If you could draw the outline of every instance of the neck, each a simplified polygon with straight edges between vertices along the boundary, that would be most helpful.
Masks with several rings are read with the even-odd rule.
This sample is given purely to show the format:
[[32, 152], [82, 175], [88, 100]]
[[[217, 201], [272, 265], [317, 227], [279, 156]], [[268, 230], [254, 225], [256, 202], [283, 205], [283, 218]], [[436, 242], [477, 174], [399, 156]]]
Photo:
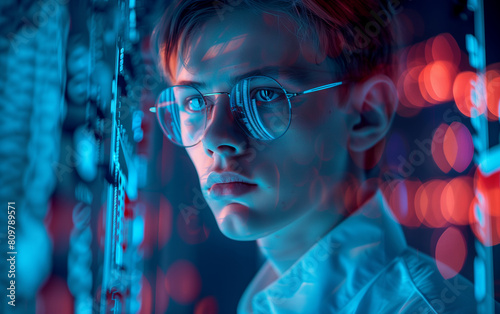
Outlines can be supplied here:
[[[335, 195], [336, 193], [332, 193], [332, 199], [325, 203], [317, 206], [311, 206], [307, 213], [294, 221], [290, 224], [276, 232], [265, 237], [258, 239], [257, 243], [261, 251], [271, 264], [278, 275], [282, 275], [285, 272], [297, 261], [316, 243], [346, 218], [347, 213], [344, 205], [345, 195]], [[362, 185], [353, 196], [357, 198], [357, 204], [362, 205], [375, 193], [372, 188]], [[340, 189], [335, 190], [340, 191]], [[338, 193], [343, 194], [343, 192]]]

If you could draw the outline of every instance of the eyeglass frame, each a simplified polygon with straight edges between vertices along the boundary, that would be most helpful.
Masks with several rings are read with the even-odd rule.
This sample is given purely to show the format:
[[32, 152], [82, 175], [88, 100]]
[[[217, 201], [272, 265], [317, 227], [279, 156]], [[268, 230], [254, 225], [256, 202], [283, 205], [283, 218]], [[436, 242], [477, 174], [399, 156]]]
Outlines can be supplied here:
[[[285, 95], [290, 105], [291, 106], [291, 99], [295, 97], [311, 93], [328, 89], [339, 86], [345, 83], [345, 81], [341, 81], [319, 86], [309, 89], [300, 92], [292, 93], [288, 91], [275, 79], [269, 76], [262, 75], [252, 76], [242, 79], [235, 84], [230, 91], [242, 81], [254, 78], [262, 77], [271, 79], [277, 83], [285, 92]], [[230, 98], [231, 93], [229, 92], [214, 92], [206, 94], [201, 93], [196, 87], [188, 85], [175, 85], [166, 88], [161, 91], [160, 95], [165, 91], [171, 88], [180, 87], [189, 87], [195, 89], [202, 97], [205, 106], [207, 106], [207, 102], [204, 97], [220, 95], [226, 94]], [[154, 107], [150, 107], [149, 111], [156, 114], [157, 119], [161, 126], [162, 122], [160, 121], [158, 106], [158, 100]], [[185, 148], [192, 147], [200, 143], [203, 137], [203, 135], [199, 141], [192, 145], [187, 146], [179, 145], [173, 141], [167, 136], [171, 142], [178, 146]], [[271, 140], [270, 141], [278, 139], [286, 133], [291, 123], [291, 119], [285, 131], [278, 137]], [[237, 123], [244, 132], [248, 134], [248, 131], [238, 123]], [[290, 108], [290, 118], [291, 116], [291, 107]], [[164, 132], [162, 126], [162, 134]]]

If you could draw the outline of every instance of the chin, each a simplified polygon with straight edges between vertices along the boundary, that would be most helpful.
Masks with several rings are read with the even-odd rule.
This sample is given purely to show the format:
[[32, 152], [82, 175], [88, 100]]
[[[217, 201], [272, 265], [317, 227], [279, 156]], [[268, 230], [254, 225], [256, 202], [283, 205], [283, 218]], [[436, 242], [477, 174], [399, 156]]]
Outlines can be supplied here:
[[220, 229], [222, 234], [228, 238], [232, 240], [239, 241], [254, 241], [258, 239], [259, 238], [250, 233], [245, 234], [245, 233], [240, 232], [240, 230], [236, 230], [233, 228], [228, 228], [224, 226], [219, 226]]
[[213, 210], [219, 229], [223, 235], [230, 239], [238, 241], [254, 241], [268, 234], [264, 225], [260, 222], [255, 220], [256, 217], [251, 217], [251, 209], [244, 205], [237, 203], [232, 203], [219, 210]]

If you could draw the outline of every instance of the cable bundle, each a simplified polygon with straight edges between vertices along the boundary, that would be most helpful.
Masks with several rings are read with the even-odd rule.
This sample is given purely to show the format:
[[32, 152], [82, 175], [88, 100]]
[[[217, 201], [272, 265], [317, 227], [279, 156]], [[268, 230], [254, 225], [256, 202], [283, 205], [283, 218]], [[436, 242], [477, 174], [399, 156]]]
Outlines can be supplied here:
[[[43, 221], [47, 211], [49, 198], [56, 184], [56, 175], [55, 170], [59, 157], [61, 130], [61, 123], [64, 115], [65, 61], [66, 40], [69, 28], [69, 18], [65, 7], [54, 1], [40, 2], [33, 4], [32, 8], [39, 11], [24, 17], [25, 22], [17, 28], [16, 33], [3, 34], [0, 52], [0, 68], [3, 68], [0, 89], [0, 199], [3, 205], [10, 201], [15, 201], [18, 207], [16, 218], [16, 248], [18, 252], [16, 281], [18, 297], [31, 301], [50, 270], [51, 246]], [[4, 214], [0, 225], [5, 226]]]

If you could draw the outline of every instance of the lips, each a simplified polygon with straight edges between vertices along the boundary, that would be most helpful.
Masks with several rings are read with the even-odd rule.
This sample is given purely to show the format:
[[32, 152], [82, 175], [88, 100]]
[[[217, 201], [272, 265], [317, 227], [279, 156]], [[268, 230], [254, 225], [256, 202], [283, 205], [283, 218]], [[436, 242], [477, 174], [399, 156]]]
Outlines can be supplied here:
[[239, 174], [232, 172], [225, 172], [221, 173], [213, 172], [208, 175], [207, 181], [208, 191], [210, 195], [215, 197], [228, 196], [239, 196], [248, 193], [257, 188], [257, 185], [247, 178]]

